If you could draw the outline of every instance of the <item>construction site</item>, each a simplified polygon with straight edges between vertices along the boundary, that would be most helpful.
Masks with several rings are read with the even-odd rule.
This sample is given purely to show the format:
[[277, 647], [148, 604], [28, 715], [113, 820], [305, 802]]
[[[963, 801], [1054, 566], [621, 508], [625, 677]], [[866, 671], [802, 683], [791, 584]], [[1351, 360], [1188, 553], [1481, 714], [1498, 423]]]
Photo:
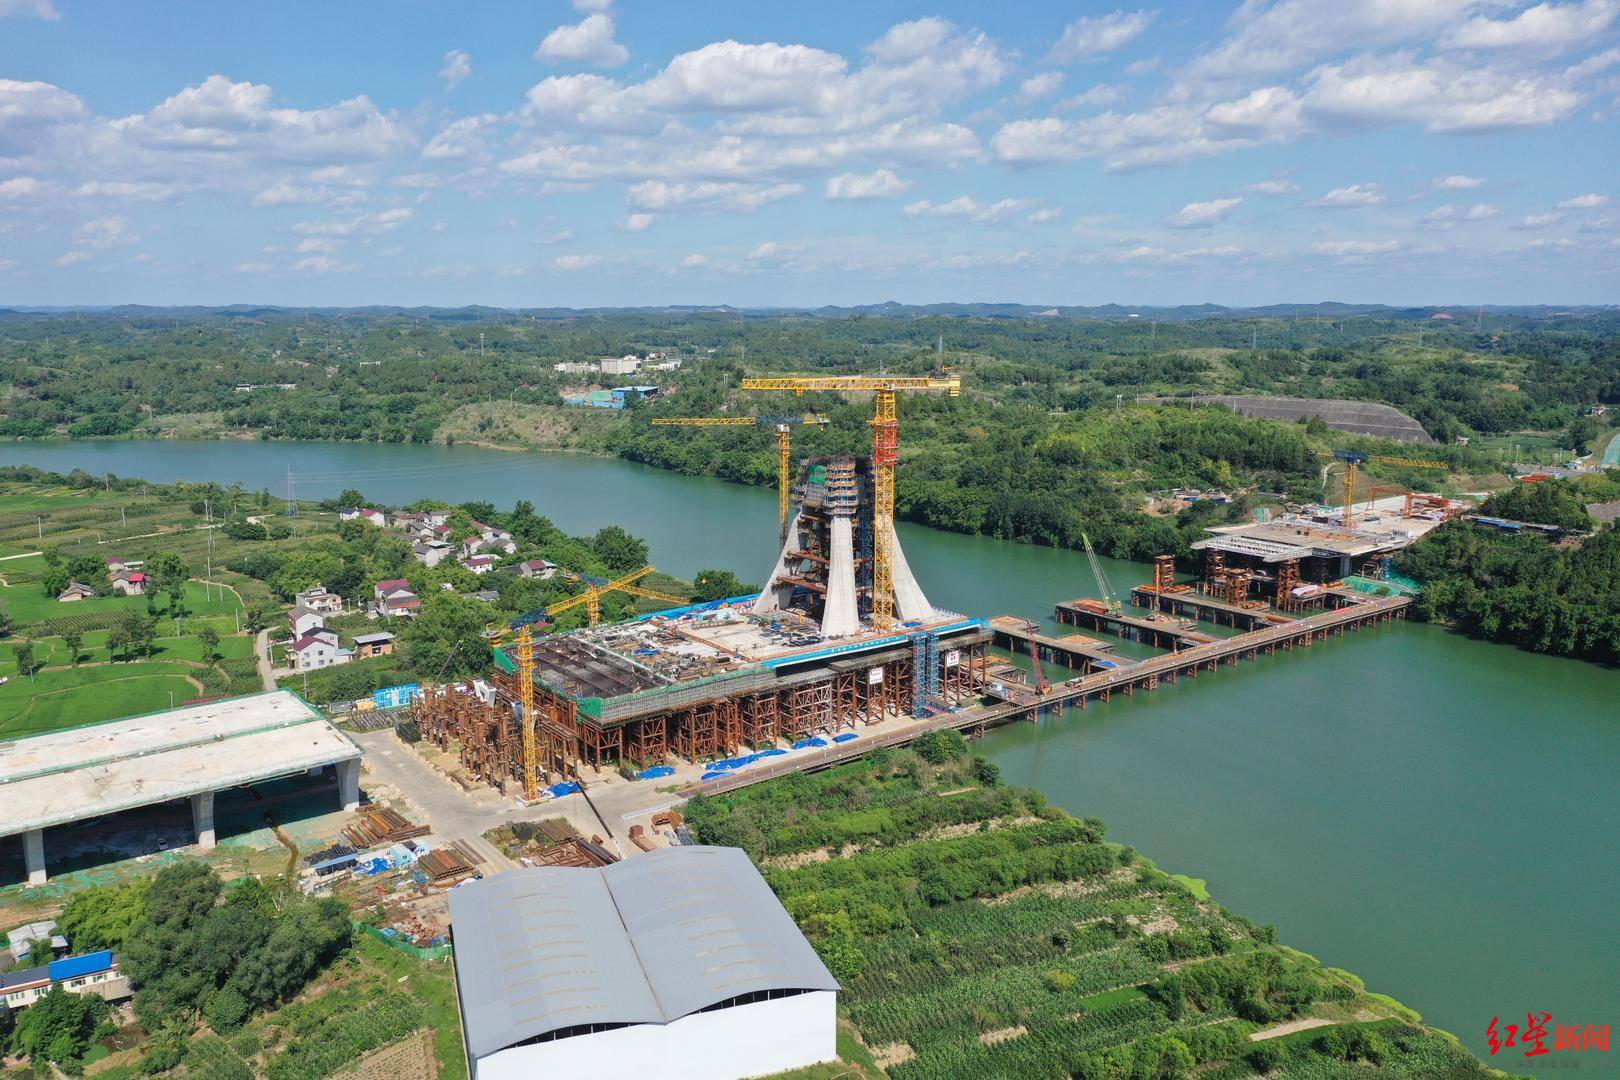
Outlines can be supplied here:
[[[600, 597], [614, 590], [671, 604], [680, 600], [636, 586], [650, 566], [518, 619], [491, 634], [497, 671], [487, 685], [424, 686], [413, 712], [420, 737], [460, 766], [453, 777], [464, 785], [486, 785], [527, 802], [571, 793], [617, 772], [632, 780], [672, 776], [683, 791], [716, 791], [801, 769], [818, 768], [882, 745], [897, 745], [942, 726], [971, 731], [1140, 689], [1401, 616], [1411, 599], [1386, 582], [1388, 556], [1462, 508], [1448, 499], [1377, 487], [1357, 492], [1356, 469], [1368, 460], [1414, 468], [1444, 468], [1443, 463], [1324, 451], [1344, 468], [1344, 507], [1322, 506], [1268, 520], [1212, 527], [1193, 547], [1203, 558], [1201, 582], [1179, 581], [1171, 555], [1155, 559], [1153, 581], [1129, 589], [1128, 603], [1115, 595], [1086, 539], [1100, 597], [1056, 602], [1053, 619], [1097, 633], [1051, 636], [1020, 616], [976, 617], [933, 605], [910, 568], [894, 525], [894, 470], [898, 457], [897, 393], [908, 391], [958, 393], [957, 375], [745, 378], [742, 388], [767, 391], [856, 390], [873, 392], [872, 455], [792, 459], [793, 427], [826, 422], [817, 415], [692, 418], [669, 422], [687, 426], [755, 426], [775, 430], [779, 455], [779, 544], [758, 593], [671, 608], [610, 625], [600, 622]], [[547, 620], [580, 605], [590, 614], [587, 628], [546, 634]], [[988, 653], [991, 646], [1031, 655], [1031, 673]], [[1048, 681], [1042, 660], [1081, 672], [1065, 682]], [[1165, 655], [1123, 655], [1108, 638], [1123, 639]]]
[[589, 602], [592, 626], [551, 636], [533, 632], [547, 612], [524, 617], [498, 634], [491, 692], [476, 694], [454, 687], [424, 687], [414, 713], [422, 737], [443, 750], [454, 750], [468, 775], [529, 800], [546, 784], [578, 777], [580, 769], [653, 768], [672, 758], [698, 763], [729, 759], [745, 750], [763, 753], [895, 720], [923, 718], [977, 701], [983, 690], [989, 633], [985, 621], [933, 606], [909, 568], [893, 522], [893, 469], [898, 456], [897, 390], [957, 392], [956, 376], [745, 380], [748, 390], [866, 389], [877, 395], [872, 456], [809, 459], [793, 470], [784, 418], [763, 418], [781, 439], [781, 540], [760, 593], [666, 610], [613, 625], [599, 625], [595, 595], [630, 585], [637, 575], [602, 585], [568, 603]]

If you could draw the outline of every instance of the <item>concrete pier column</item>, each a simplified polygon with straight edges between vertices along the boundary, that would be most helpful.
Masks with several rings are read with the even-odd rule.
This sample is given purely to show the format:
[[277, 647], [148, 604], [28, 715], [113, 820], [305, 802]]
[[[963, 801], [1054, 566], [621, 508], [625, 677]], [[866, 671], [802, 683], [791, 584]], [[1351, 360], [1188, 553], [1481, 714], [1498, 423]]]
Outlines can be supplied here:
[[359, 781], [360, 773], [360, 759], [352, 759], [337, 764], [339, 794], [342, 808], [346, 813], [359, 809], [360, 797]]
[[215, 792], [209, 791], [191, 796], [191, 805], [198, 846], [204, 850], [210, 850], [216, 847], [216, 838], [214, 818], [214, 808]]
[[44, 885], [47, 881], [47, 874], [44, 851], [43, 830], [36, 829], [25, 832], [23, 836], [25, 863], [28, 879], [28, 885], [34, 886]]

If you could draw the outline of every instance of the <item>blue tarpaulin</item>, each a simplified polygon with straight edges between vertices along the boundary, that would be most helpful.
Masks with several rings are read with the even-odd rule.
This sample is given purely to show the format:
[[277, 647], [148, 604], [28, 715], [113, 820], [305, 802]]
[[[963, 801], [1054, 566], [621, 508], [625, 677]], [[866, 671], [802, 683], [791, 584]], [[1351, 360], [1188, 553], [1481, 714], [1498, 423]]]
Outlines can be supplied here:
[[832, 741], [839, 743], [844, 743], [858, 738], [858, 734], [851, 732], [836, 735]]
[[708, 781], [716, 779], [725, 778], [732, 774], [724, 771], [708, 771], [703, 774], [702, 781]]
[[580, 791], [580, 785], [576, 782], [566, 782], [561, 784], [553, 785], [547, 789], [553, 797], [558, 797], [565, 796]]
[[637, 774], [637, 778], [642, 780], [659, 778], [673, 775], [674, 771], [672, 767], [665, 765], [659, 765], [643, 770]]

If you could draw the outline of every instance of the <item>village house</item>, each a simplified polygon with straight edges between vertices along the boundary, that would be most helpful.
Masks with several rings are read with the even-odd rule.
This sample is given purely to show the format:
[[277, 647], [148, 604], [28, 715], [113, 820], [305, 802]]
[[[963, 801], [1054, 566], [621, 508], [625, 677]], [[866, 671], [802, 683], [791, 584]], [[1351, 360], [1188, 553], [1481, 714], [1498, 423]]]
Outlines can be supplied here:
[[324, 584], [316, 583], [307, 590], [296, 594], [294, 602], [298, 605], [326, 615], [340, 615], [343, 610], [343, 602], [340, 596], [325, 589]]
[[119, 595], [128, 596], [138, 596], [145, 595], [147, 590], [147, 579], [145, 574], [140, 572], [133, 572], [126, 569], [110, 576], [113, 592]]
[[494, 568], [496, 560], [493, 555], [481, 554], [467, 557], [462, 560], [462, 565], [475, 574], [481, 575], [487, 573]]
[[420, 607], [420, 598], [407, 588], [401, 587], [390, 592], [373, 601], [368, 613], [373, 617], [388, 616], [413, 617]]
[[383, 511], [371, 508], [355, 508], [351, 507], [339, 509], [339, 517], [341, 521], [362, 520], [381, 528], [387, 524], [387, 517]]
[[385, 631], [355, 636], [354, 641], [354, 653], [356, 659], [365, 659], [382, 656], [391, 655], [394, 650], [394, 634]]
[[338, 635], [332, 630], [318, 629], [300, 637], [288, 646], [288, 653], [291, 665], [295, 671], [307, 671], [347, 663], [353, 658], [352, 651], [339, 648]]
[[74, 602], [93, 597], [97, 595], [96, 590], [91, 586], [75, 581], [70, 581], [69, 585], [57, 597], [58, 602]]
[[511, 534], [505, 530], [472, 520], [471, 525], [477, 530], [485, 548], [498, 549], [507, 554], [515, 553], [516, 547]]
[[488, 603], [493, 603], [498, 601], [500, 597], [498, 592], [494, 590], [481, 590], [471, 594], [473, 598]]
[[437, 566], [453, 553], [454, 547], [450, 544], [441, 540], [424, 540], [413, 545], [412, 552], [414, 557], [425, 566], [431, 568]]
[[108, 950], [78, 956], [52, 960], [46, 965], [0, 973], [0, 1007], [15, 1010], [31, 1005], [57, 987], [76, 994], [94, 994], [110, 1001], [119, 1001], [131, 997], [131, 988], [127, 977], [120, 971], [117, 956]]
[[387, 579], [376, 582], [373, 591], [373, 600], [380, 600], [390, 593], [409, 589], [409, 582], [405, 579]]
[[127, 559], [114, 555], [109, 555], [105, 559], [109, 577], [122, 571], [144, 571], [144, 561], [137, 559]]
[[524, 561], [518, 565], [517, 570], [521, 577], [534, 579], [549, 580], [555, 576], [558, 568], [556, 564], [544, 559], [539, 558]]
[[313, 631], [325, 628], [325, 613], [300, 605], [291, 609], [288, 613], [288, 618], [294, 638], [301, 638]]

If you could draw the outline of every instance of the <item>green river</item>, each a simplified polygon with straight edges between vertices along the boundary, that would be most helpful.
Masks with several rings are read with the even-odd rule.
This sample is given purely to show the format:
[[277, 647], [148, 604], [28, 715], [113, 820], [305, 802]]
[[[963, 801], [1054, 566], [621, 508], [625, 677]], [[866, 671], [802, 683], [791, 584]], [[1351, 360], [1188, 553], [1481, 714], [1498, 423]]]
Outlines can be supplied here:
[[[1214, 897], [1236, 912], [1277, 925], [1281, 940], [1349, 970], [1463, 1038], [1479, 1056], [1513, 1072], [1539, 1072], [1514, 1049], [1489, 1059], [1483, 1033], [1492, 1016], [1521, 1023], [1527, 1011], [1551, 1013], [1555, 1024], [1614, 1023], [1620, 1006], [1620, 844], [1620, 672], [1470, 640], [1429, 625], [1398, 624], [1163, 687], [1155, 692], [995, 732], [982, 745], [1013, 783], [1034, 785], [1071, 812], [1105, 818], [1114, 838], [1134, 845], [1169, 870], [1205, 878]], [[509, 505], [523, 497], [571, 533], [616, 523], [649, 540], [656, 565], [680, 576], [717, 566], [758, 581], [773, 556], [777, 528], [775, 494], [592, 457], [507, 453], [463, 447], [336, 444], [40, 441], [0, 444], [0, 462], [168, 480], [212, 480], [286, 494], [290, 468], [299, 498], [329, 498], [348, 486], [391, 505], [426, 497]], [[1083, 554], [902, 526], [902, 542], [916, 575], [936, 604], [979, 616], [1011, 613], [1049, 619], [1055, 600], [1096, 593]], [[1615, 1075], [1607, 1055], [1550, 1054], [1541, 1061], [1578, 1063], [1582, 1076]], [[1104, 561], [1117, 589], [1151, 576], [1143, 565]]]

